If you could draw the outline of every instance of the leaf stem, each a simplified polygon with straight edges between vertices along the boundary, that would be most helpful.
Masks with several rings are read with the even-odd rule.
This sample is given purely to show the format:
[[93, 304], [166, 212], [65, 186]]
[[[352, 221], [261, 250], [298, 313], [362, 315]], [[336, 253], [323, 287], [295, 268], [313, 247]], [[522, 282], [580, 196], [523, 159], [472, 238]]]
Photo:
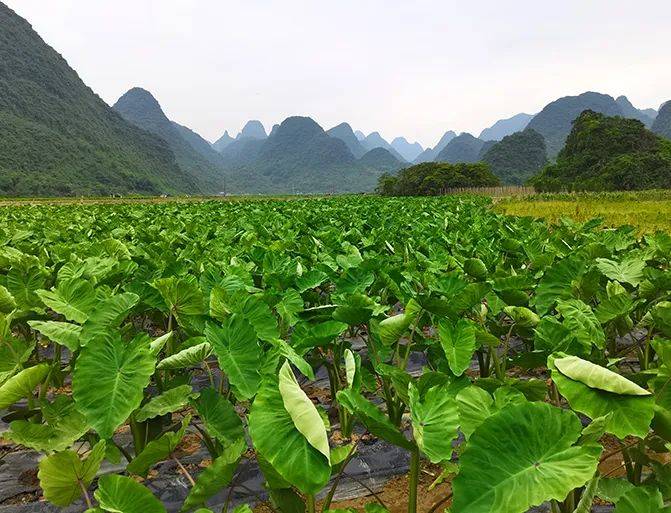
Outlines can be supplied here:
[[174, 461], [190, 483], [192, 487], [196, 484], [193, 478], [189, 472], [183, 465], [176, 456], [172, 456], [173, 461]]
[[420, 454], [418, 448], [414, 448], [411, 453], [411, 458], [409, 474], [408, 508], [407, 509], [408, 513], [417, 513], [417, 498], [420, 462]]

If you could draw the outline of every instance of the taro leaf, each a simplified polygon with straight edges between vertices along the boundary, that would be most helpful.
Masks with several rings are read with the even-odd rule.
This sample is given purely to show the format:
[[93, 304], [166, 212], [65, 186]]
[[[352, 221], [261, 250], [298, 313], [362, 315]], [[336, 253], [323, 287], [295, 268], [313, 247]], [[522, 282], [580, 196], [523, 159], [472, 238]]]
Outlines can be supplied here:
[[475, 326], [466, 319], [461, 319], [454, 324], [448, 320], [444, 320], [439, 323], [439, 332], [441, 345], [445, 353], [450, 369], [455, 375], [460, 376], [469, 368], [476, 347]]
[[279, 372], [279, 389], [285, 409], [293, 421], [295, 428], [305, 437], [309, 444], [323, 454], [330, 466], [330, 451], [327, 432], [321, 417], [313, 403], [301, 388], [296, 380], [289, 363], [285, 362]]
[[81, 334], [82, 328], [78, 325], [66, 322], [52, 321], [28, 321], [29, 326], [33, 329], [39, 332], [48, 339], [66, 347], [72, 352], [76, 351], [79, 347], [79, 339]]
[[312, 270], [305, 273], [301, 276], [296, 279], [296, 286], [301, 294], [302, 293], [308, 290], [313, 289], [319, 286], [328, 279], [328, 275], [323, 272], [319, 270]]
[[593, 501], [596, 495], [597, 489], [599, 482], [600, 478], [597, 474], [592, 480], [590, 480], [582, 494], [580, 500], [575, 509], [572, 513], [591, 513]]
[[299, 323], [295, 328], [291, 337], [291, 344], [297, 351], [301, 353], [305, 350], [315, 347], [321, 347], [330, 344], [348, 328], [347, 324], [336, 321], [326, 321], [319, 324], [311, 325], [306, 322]]
[[298, 292], [294, 289], [289, 289], [284, 292], [281, 299], [275, 307], [282, 320], [284, 321], [285, 325], [292, 326], [298, 322], [298, 318], [297, 314], [304, 309], [304, 301]]
[[643, 280], [643, 271], [646, 265], [645, 260], [638, 258], [634, 258], [623, 261], [619, 263], [605, 258], [596, 258], [596, 265], [597, 269], [608, 278], [614, 280], [636, 286]]
[[0, 409], [5, 409], [21, 399], [28, 397], [32, 394], [35, 387], [43, 381], [50, 372], [50, 366], [46, 364], [38, 364], [38, 365], [24, 369], [7, 380], [0, 388]]
[[198, 285], [197, 281], [184, 277], [173, 276], [156, 280], [153, 285], [159, 292], [164, 300], [167, 307], [181, 325], [186, 319], [188, 327], [191, 324], [187, 321], [192, 317], [197, 317], [207, 313], [203, 294]]
[[530, 401], [544, 401], [547, 391], [547, 385], [545, 381], [536, 378], [526, 379], [513, 378], [507, 377], [504, 381], [493, 378], [480, 378], [474, 382], [475, 385], [484, 389], [494, 395], [499, 388], [504, 387], [510, 387], [520, 392]]
[[10, 423], [9, 430], [3, 433], [3, 437], [16, 443], [38, 451], [60, 451], [68, 448], [88, 431], [89, 426], [85, 417], [76, 410], [74, 402], [71, 398], [64, 396], [57, 396], [53, 403], [41, 402], [42, 412], [47, 424], [39, 424], [25, 420], [15, 420]]
[[96, 294], [92, 284], [88, 281], [81, 279], [73, 279], [60, 282], [58, 286], [50, 291], [44, 290], [37, 290], [36, 292], [44, 304], [56, 312], [64, 316], [67, 320], [82, 324], [87, 320], [91, 312], [95, 309], [97, 301]]
[[592, 388], [623, 395], [646, 396], [652, 394], [633, 382], [620, 375], [608, 369], [574, 356], [567, 356], [562, 358], [554, 358], [554, 365], [563, 375], [573, 380], [578, 381]]
[[652, 488], [642, 487], [634, 487], [622, 495], [617, 502], [615, 509], [613, 513], [663, 513], [671, 511], [671, 508], [665, 508], [663, 496], [660, 491]]
[[407, 304], [404, 313], [387, 318], [379, 323], [379, 335], [382, 343], [388, 346], [395, 344], [417, 318], [421, 311], [422, 307], [414, 300], [410, 300]]
[[127, 466], [127, 472], [142, 476], [146, 476], [150, 468], [158, 462], [168, 459], [175, 450], [183, 438], [192, 417], [188, 416], [182, 420], [181, 428], [176, 432], [166, 432], [158, 438], [149, 442], [145, 447]]
[[599, 482], [596, 495], [602, 499], [616, 504], [622, 496], [635, 487], [636, 486], [625, 479], [606, 478], [602, 478]]
[[572, 299], [568, 300], [559, 300], [556, 309], [564, 317], [564, 324], [574, 335], [578, 341], [587, 348], [591, 347], [592, 343], [602, 350], [605, 344], [605, 334], [600, 324], [590, 306], [577, 299]]
[[28, 342], [20, 339], [12, 338], [8, 338], [2, 341], [2, 335], [0, 335], [0, 385], [18, 372], [29, 358], [35, 347], [34, 342]]
[[595, 312], [595, 315], [599, 322], [603, 324], [618, 318], [623, 317], [629, 314], [633, 307], [633, 302], [629, 294], [630, 293], [624, 293], [616, 294], [610, 297], [604, 298], [600, 303]]
[[468, 311], [481, 304], [483, 299], [491, 289], [491, 285], [484, 283], [470, 283], [455, 297], [449, 302], [449, 310], [446, 314], [452, 319], [456, 319], [463, 313]]
[[105, 441], [99, 441], [93, 448], [87, 458], [82, 462], [77, 453], [69, 450], [55, 453], [41, 460], [39, 464], [38, 476], [45, 499], [57, 506], [68, 506], [82, 496], [82, 490], [88, 488], [95, 477], [105, 455]]
[[517, 326], [524, 328], [534, 328], [539, 324], [540, 320], [539, 316], [535, 313], [527, 308], [520, 306], [507, 306], [503, 308], [503, 312], [513, 320]]
[[354, 388], [358, 389], [360, 386], [360, 370], [361, 360], [359, 354], [355, 355], [350, 349], [346, 349], [344, 352], [345, 367], [347, 384], [348, 388]]
[[[327, 459], [321, 452], [314, 448], [295, 426], [291, 416], [286, 409], [276, 380], [270, 379], [264, 381], [253, 402], [249, 416], [249, 426], [250, 434], [257, 452], [279, 473], [281, 477], [306, 494], [315, 494], [325, 486], [330, 477], [330, 467]], [[321, 418], [318, 423], [323, 427]]]
[[6, 287], [0, 285], [0, 313], [7, 314], [11, 313], [17, 306], [15, 299]]
[[202, 390], [199, 397], [194, 403], [201, 419], [207, 430], [208, 434], [226, 446], [235, 445], [240, 439], [244, 439], [244, 432], [242, 422], [230, 401], [228, 400], [212, 388], [209, 387]]
[[280, 352], [279, 353], [299, 369], [301, 373], [309, 379], [314, 381], [314, 372], [311, 365], [291, 347], [288, 343], [281, 339], [276, 339], [271, 341], [271, 345]]
[[170, 331], [155, 339], [149, 343], [150, 350], [155, 357], [158, 357], [166, 344], [172, 339], [174, 335], [174, 331]]
[[522, 393], [515, 389], [505, 386], [497, 389], [494, 393], [494, 398], [485, 390], [476, 386], [469, 386], [459, 391], [456, 397], [458, 408], [460, 428], [467, 440], [472, 434], [487, 418], [506, 406], [510, 404], [514, 404], [527, 401]]
[[251, 399], [259, 388], [260, 381], [259, 364], [262, 354], [257, 338], [257, 334], [249, 321], [237, 314], [234, 314], [224, 321], [221, 327], [209, 322], [205, 330], [206, 337], [218, 359], [221, 368], [226, 374], [231, 384], [235, 387], [236, 395], [242, 399]]
[[457, 430], [459, 426], [459, 418], [456, 399], [448, 392], [449, 385], [441, 385], [430, 388], [421, 398], [416, 386], [411, 383], [408, 390], [413, 430], [413, 437], [419, 448], [434, 464], [451, 459], [453, 450], [452, 442], [457, 436]]
[[575, 340], [574, 334], [565, 326], [553, 317], [548, 316], [541, 319], [534, 331], [534, 348], [540, 351], [544, 351], [549, 353], [561, 351], [567, 351], [571, 345]]
[[597, 389], [591, 388], [583, 383], [571, 379], [563, 375], [554, 365], [554, 359], [551, 355], [548, 360], [548, 367], [551, 371], [552, 379], [560, 392], [568, 401], [572, 409], [594, 419], [613, 413], [606, 425], [606, 432], [611, 433], [622, 439], [630, 435], [642, 438], [647, 435], [654, 413], [654, 396], [621, 395]]
[[35, 291], [41, 289], [45, 286], [45, 275], [43, 267], [37, 263], [37, 259], [33, 257], [29, 257], [24, 260], [12, 266], [6, 276], [6, 287], [13, 297], [18, 308], [22, 310], [43, 310], [42, 303]]
[[172, 355], [165, 358], [158, 363], [157, 369], [164, 370], [171, 370], [189, 368], [195, 367], [201, 364], [204, 360], [208, 358], [212, 351], [211, 345], [207, 342], [203, 342], [194, 346], [188, 347]]
[[245, 291], [238, 291], [232, 294], [228, 294], [222, 289], [215, 288], [212, 291], [210, 302], [210, 315], [215, 318], [223, 322], [232, 314], [238, 314], [248, 320], [256, 332], [258, 338], [264, 341], [268, 341], [279, 338], [280, 334], [278, 328], [277, 321], [270, 308], [259, 296], [251, 295]]
[[73, 377], [73, 396], [79, 411], [84, 414], [90, 424], [104, 440], [110, 438], [117, 429], [141, 403], [144, 389], [148, 384], [155, 367], [155, 360], [145, 339], [140, 337], [128, 343], [123, 342], [118, 335], [96, 339], [83, 348], [76, 362]]
[[585, 264], [577, 257], [571, 257], [563, 259], [552, 267], [546, 270], [536, 289], [536, 294], [533, 300], [537, 312], [542, 315], [548, 312], [558, 299], [570, 299], [573, 295], [573, 282], [577, 280], [585, 271]]
[[408, 386], [412, 378], [409, 373], [396, 366], [383, 363], [375, 365], [375, 369], [379, 375], [390, 379], [396, 394], [406, 405], [409, 403], [408, 390]]
[[333, 313], [333, 320], [345, 323], [351, 326], [354, 326], [366, 323], [372, 316], [376, 306], [373, 300], [361, 294], [355, 294], [347, 296], [347, 302], [338, 306]]
[[119, 327], [130, 311], [139, 301], [139, 296], [133, 293], [122, 293], [110, 297], [102, 301], [98, 302], [96, 308], [89, 315], [87, 321], [83, 324], [79, 342], [81, 346], [86, 346], [92, 339], [107, 337], [115, 328]]
[[374, 435], [388, 442], [403, 448], [410, 450], [414, 450], [414, 444], [406, 439], [399, 429], [373, 404], [366, 399], [359, 393], [351, 389], [338, 391], [337, 396], [338, 402], [358, 418], [365, 427]]
[[160, 395], [152, 398], [137, 411], [134, 418], [138, 422], [143, 422], [147, 420], [174, 412], [186, 406], [191, 398], [194, 394], [191, 385], [181, 385], [164, 392]]
[[509, 406], [485, 420], [474, 432], [460, 460], [461, 469], [453, 484], [454, 496], [453, 513], [523, 513], [531, 507], [552, 499], [563, 500], [570, 491], [583, 485], [594, 476], [602, 448], [596, 444], [573, 446], [580, 436], [581, 424], [576, 414], [542, 403], [523, 403]]
[[189, 492], [181, 508], [181, 512], [185, 512], [200, 506], [204, 506], [207, 500], [217, 493], [231, 482], [239, 461], [241, 455], [246, 448], [245, 439], [239, 439], [235, 444], [225, 449], [222, 454], [212, 461], [212, 463], [201, 472], [197, 477], [194, 485]]
[[100, 506], [103, 510], [114, 513], [166, 513], [166, 510], [161, 501], [154, 496], [148, 488], [128, 477], [112, 474], [102, 476], [98, 482], [98, 488], [95, 492], [94, 495]]
[[651, 310], [651, 314], [655, 323], [655, 327], [659, 329], [666, 337], [671, 337], [671, 301], [661, 301]]

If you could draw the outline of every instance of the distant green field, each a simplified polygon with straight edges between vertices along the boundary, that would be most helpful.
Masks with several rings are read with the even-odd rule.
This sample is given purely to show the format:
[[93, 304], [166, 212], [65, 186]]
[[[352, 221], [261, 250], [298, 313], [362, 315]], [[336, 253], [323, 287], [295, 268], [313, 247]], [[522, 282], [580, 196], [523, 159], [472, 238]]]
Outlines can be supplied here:
[[659, 230], [671, 232], [671, 190], [658, 191], [562, 194], [542, 194], [530, 196], [501, 199], [495, 203], [495, 208], [498, 212], [510, 215], [542, 218], [551, 223], [557, 223], [563, 218], [569, 218], [578, 222], [582, 222], [595, 218], [602, 218], [606, 227], [629, 225], [635, 226], [640, 234], [653, 233]]

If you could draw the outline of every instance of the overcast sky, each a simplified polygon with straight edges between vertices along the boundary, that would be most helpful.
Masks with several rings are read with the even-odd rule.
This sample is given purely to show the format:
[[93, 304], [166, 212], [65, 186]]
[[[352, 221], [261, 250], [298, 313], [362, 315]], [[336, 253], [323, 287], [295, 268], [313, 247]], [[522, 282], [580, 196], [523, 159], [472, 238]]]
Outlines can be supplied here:
[[377, 130], [388, 139], [401, 135], [431, 147], [446, 130], [478, 132], [495, 121], [522, 112], [534, 113], [557, 97], [593, 90], [617, 96], [624, 93], [638, 108], [654, 107], [671, 98], [671, 0], [536, 0], [532, 1], [370, 0], [2, 0], [29, 21], [45, 40], [65, 57], [88, 85], [110, 104], [128, 89], [138, 85], [152, 91], [170, 118], [194, 129], [212, 141], [228, 129], [234, 136], [247, 119], [260, 119], [268, 129], [290, 115], [310, 115], [326, 129], [344, 120], [366, 133]]

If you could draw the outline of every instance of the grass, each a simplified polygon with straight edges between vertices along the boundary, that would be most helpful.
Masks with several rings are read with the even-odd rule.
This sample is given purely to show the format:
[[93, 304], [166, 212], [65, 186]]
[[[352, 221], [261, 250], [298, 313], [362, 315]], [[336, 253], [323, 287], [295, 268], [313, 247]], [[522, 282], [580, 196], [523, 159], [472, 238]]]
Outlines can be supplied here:
[[530, 196], [505, 198], [495, 202], [495, 208], [498, 212], [510, 215], [542, 218], [551, 223], [556, 223], [563, 218], [569, 218], [576, 221], [583, 222], [596, 218], [602, 218], [605, 227], [615, 227], [625, 225], [635, 226], [639, 234], [653, 233], [660, 230], [671, 233], [671, 191], [655, 191], [598, 193], [550, 194], [539, 194]]

